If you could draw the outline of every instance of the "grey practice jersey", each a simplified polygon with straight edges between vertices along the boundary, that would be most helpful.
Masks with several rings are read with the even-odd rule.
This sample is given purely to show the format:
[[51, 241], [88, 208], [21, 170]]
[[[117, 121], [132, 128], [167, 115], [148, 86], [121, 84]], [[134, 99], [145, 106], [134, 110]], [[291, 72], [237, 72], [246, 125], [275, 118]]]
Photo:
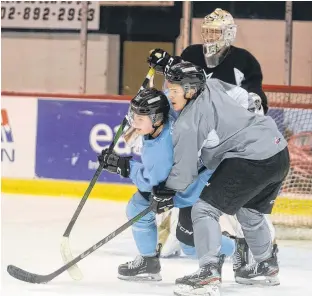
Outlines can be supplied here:
[[206, 88], [195, 100], [191, 100], [184, 108], [181, 112], [174, 125], [173, 129], [174, 163], [166, 183], [166, 187], [178, 191], [182, 191], [195, 180], [198, 174], [198, 158], [200, 158], [203, 164], [209, 169], [216, 169], [223, 159], [230, 158], [241, 158], [253, 160], [261, 160], [269, 158], [273, 156], [282, 150], [287, 146], [287, 142], [279, 131], [274, 121], [271, 117], [258, 115], [248, 111], [244, 105], [244, 100], [248, 105], [248, 94], [236, 86], [228, 84], [216, 79], [209, 79], [206, 84]]

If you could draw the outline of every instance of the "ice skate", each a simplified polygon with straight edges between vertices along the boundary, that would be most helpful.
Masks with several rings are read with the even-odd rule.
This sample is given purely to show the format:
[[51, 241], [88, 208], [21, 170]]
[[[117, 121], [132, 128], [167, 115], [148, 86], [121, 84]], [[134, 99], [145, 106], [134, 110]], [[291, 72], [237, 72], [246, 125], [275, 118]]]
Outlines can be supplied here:
[[248, 263], [248, 256], [249, 248], [245, 239], [246, 238], [237, 238], [236, 237], [235, 242], [236, 247], [235, 252], [232, 257], [233, 263], [233, 269], [234, 273], [240, 268], [241, 268], [247, 265]]
[[235, 279], [237, 283], [249, 285], [259, 285], [274, 286], [280, 284], [278, 276], [279, 270], [277, 259], [277, 245], [275, 244], [273, 248], [272, 256], [269, 258], [261, 262], [256, 262], [252, 264], [249, 264], [240, 268], [235, 271]]
[[194, 295], [207, 296], [216, 296], [220, 295], [219, 287], [218, 287], [221, 283], [221, 274], [222, 266], [224, 262], [224, 256], [221, 256], [218, 263], [209, 263], [199, 268], [199, 270], [192, 274], [177, 279], [176, 282], [177, 287], [174, 291], [174, 294], [180, 296], [190, 296]]
[[139, 255], [133, 260], [120, 265], [118, 268], [118, 278], [123, 280], [134, 281], [158, 281], [162, 280], [160, 273], [161, 268], [160, 263], [158, 256], [151, 257], [147, 257]]

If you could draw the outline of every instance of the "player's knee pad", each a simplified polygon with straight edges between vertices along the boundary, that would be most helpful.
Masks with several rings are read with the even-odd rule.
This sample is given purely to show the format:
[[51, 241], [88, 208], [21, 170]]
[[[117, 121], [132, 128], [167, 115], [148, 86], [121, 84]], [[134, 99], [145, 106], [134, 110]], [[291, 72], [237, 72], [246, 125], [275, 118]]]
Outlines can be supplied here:
[[222, 214], [222, 212], [208, 203], [200, 199], [192, 206], [191, 216], [193, 224], [196, 223], [197, 220], [209, 217], [219, 222], [219, 219]]
[[266, 220], [264, 214], [261, 213], [256, 210], [244, 208], [241, 208], [236, 214], [236, 216], [243, 230], [251, 231], [255, 231], [265, 224]]
[[191, 216], [192, 207], [188, 207], [184, 208], [181, 208], [179, 214], [179, 218], [178, 223], [176, 229], [176, 235], [178, 240], [182, 243], [189, 246], [194, 246], [193, 228]]

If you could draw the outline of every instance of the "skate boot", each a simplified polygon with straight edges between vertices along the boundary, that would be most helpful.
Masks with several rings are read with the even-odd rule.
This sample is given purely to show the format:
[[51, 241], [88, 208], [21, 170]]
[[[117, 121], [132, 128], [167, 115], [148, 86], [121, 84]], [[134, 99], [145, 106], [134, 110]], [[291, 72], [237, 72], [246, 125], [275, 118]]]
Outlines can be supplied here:
[[153, 257], [147, 257], [139, 255], [132, 261], [124, 263], [126, 264], [121, 264], [118, 268], [118, 278], [123, 280], [136, 281], [158, 281], [162, 280], [160, 273], [159, 273], [161, 269], [159, 259], [157, 256]]
[[143, 256], [139, 255], [133, 260], [120, 265], [118, 268], [118, 278], [123, 280], [134, 281], [161, 281], [162, 279], [160, 273], [161, 268], [159, 258], [159, 254], [161, 249], [161, 245], [159, 243], [157, 250], [156, 256], [152, 257]]
[[174, 292], [175, 295], [182, 296], [200, 295], [203, 296], [216, 296], [220, 295], [219, 288], [221, 281], [221, 273], [222, 267], [224, 260], [224, 256], [221, 257], [218, 263], [209, 263], [203, 266], [197, 271], [194, 273], [189, 275], [182, 278], [178, 278], [175, 282], [177, 286]]
[[269, 258], [261, 262], [256, 262], [249, 265], [249, 264], [236, 270], [235, 275], [235, 279], [237, 283], [249, 285], [261, 285], [272, 286], [279, 285], [280, 283], [278, 278], [279, 268], [277, 260], [277, 253], [278, 251], [276, 243], [273, 247], [272, 256]]

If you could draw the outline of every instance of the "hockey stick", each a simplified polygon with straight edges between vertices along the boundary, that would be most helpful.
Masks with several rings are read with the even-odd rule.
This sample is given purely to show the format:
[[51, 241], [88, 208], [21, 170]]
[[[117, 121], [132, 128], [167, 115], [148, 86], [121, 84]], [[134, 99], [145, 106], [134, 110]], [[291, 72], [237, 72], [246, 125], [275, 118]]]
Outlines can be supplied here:
[[[73, 260], [73, 256], [71, 250], [69, 242], [69, 236], [74, 225], [82, 209], [101, 173], [103, 169], [104, 164], [100, 164], [94, 175], [77, 208], [64, 233], [62, 239], [60, 250], [63, 260], [65, 264]], [[109, 147], [109, 150], [112, 151], [123, 133], [123, 131], [128, 122], [127, 117], [125, 117], [122, 122], [112, 142]], [[155, 72], [155, 68], [150, 68], [139, 90], [140, 91], [146, 88], [148, 84], [148, 82], [152, 88], [153, 83], [153, 79]], [[81, 280], [83, 276], [81, 271], [75, 263], [68, 271], [69, 275], [75, 280]]]
[[71, 261], [57, 270], [47, 275], [41, 275], [28, 272], [24, 270], [13, 265], [9, 265], [7, 268], [7, 272], [13, 277], [22, 281], [30, 283], [38, 283], [36, 284], [46, 283], [50, 281], [86, 257], [102, 246], [122, 232], [131, 226], [151, 211], [153, 207], [151, 204], [149, 207], [144, 210], [136, 216], [124, 224], [104, 238]]

